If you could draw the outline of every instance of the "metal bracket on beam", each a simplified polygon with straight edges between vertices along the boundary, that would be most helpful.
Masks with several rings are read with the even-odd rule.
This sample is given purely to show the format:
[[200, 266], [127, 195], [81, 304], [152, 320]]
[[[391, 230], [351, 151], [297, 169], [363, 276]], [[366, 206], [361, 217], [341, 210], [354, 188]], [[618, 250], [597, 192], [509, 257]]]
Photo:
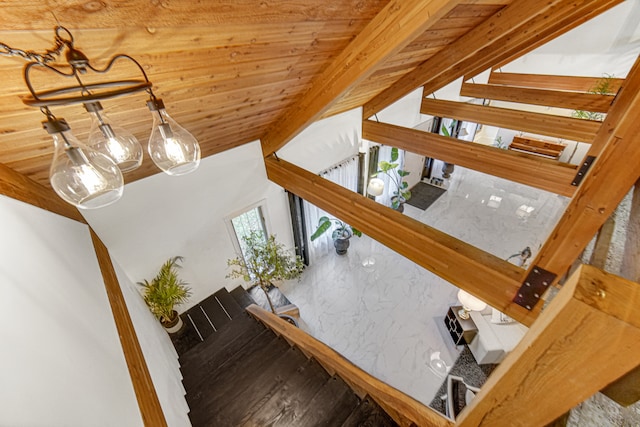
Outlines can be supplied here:
[[596, 157], [594, 156], [587, 156], [578, 171], [571, 184], [573, 186], [578, 186], [582, 181], [582, 180], [590, 168], [592, 164]]
[[548, 271], [537, 266], [534, 266], [527, 277], [512, 301], [528, 310], [533, 309], [550, 284], [555, 280], [556, 274]]

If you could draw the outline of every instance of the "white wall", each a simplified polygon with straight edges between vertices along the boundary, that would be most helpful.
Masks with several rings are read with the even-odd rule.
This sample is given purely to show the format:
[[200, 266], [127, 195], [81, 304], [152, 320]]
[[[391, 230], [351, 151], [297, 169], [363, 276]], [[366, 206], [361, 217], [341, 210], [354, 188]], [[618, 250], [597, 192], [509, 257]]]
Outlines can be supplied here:
[[225, 223], [224, 218], [262, 200], [266, 201], [271, 233], [275, 233], [280, 241], [289, 247], [293, 245], [286, 194], [280, 187], [267, 180], [260, 144], [256, 141], [203, 159], [198, 170], [188, 175], [177, 177], [159, 174], [126, 185], [123, 198], [111, 206], [91, 211], [83, 211], [84, 216], [109, 249], [111, 256], [134, 282], [152, 278], [165, 260], [178, 254], [185, 257], [181, 274], [193, 289], [190, 302], [178, 308], [182, 312], [226, 285], [230, 289], [243, 281], [225, 279], [227, 272], [226, 260], [236, 256], [233, 244]]
[[314, 123], [307, 128], [285, 146], [276, 152], [279, 157], [311, 172], [317, 173], [358, 153], [359, 145], [362, 140], [362, 109], [358, 108], [338, 115], [327, 118]]
[[168, 425], [172, 427], [191, 426], [188, 416], [189, 409], [185, 397], [185, 391], [181, 381], [182, 377], [178, 360], [178, 356], [168, 334], [148, 309], [135, 284], [126, 274], [118, 264], [114, 262], [114, 266], [120, 286], [148, 368]]
[[0, 426], [142, 426], [141, 418], [88, 230], [85, 225], [0, 195], [0, 260], [0, 343]]

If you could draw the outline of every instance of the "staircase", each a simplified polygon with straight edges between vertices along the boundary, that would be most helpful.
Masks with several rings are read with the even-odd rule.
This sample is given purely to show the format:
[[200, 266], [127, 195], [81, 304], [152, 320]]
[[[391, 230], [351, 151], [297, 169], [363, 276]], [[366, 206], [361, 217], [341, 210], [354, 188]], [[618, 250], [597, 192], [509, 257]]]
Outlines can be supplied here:
[[189, 416], [194, 427], [205, 426], [228, 427], [245, 426], [393, 426], [398, 425], [369, 397], [361, 399], [337, 376], [331, 376], [314, 360], [307, 357], [246, 313], [244, 308], [255, 302], [240, 286], [229, 293], [224, 288], [181, 315], [186, 326], [177, 334], [171, 336], [179, 354], [183, 381], [190, 410]]

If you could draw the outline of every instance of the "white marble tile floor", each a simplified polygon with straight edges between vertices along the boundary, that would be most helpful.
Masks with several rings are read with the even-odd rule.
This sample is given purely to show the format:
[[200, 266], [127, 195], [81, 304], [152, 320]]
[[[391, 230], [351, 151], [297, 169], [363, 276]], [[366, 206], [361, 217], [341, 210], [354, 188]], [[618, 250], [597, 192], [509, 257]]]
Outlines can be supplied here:
[[[450, 305], [457, 305], [457, 288], [370, 238], [352, 238], [348, 253], [342, 257], [332, 252], [314, 259], [301, 280], [285, 283], [279, 287], [300, 310], [303, 329], [330, 346], [361, 368], [425, 404], [430, 402], [444, 379], [430, 368], [431, 354], [437, 351], [448, 366], [452, 366], [462, 347], [456, 348], [445, 330], [443, 319]], [[426, 212], [405, 204], [405, 214], [503, 258], [520, 251], [530, 245], [534, 256], [561, 215], [567, 200], [556, 195], [457, 167], [448, 184], [448, 189]], [[522, 212], [522, 205], [534, 208], [529, 212]], [[376, 262], [373, 266], [363, 265], [372, 259]]]

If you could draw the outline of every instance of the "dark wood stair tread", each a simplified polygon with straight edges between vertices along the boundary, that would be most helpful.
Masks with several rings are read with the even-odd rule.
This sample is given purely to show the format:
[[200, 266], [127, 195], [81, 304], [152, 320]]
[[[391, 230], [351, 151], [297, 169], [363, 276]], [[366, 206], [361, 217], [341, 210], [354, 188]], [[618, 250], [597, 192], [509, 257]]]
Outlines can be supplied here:
[[255, 304], [255, 302], [249, 294], [242, 286], [238, 286], [231, 291], [230, 294], [238, 304], [241, 308], [245, 308], [252, 304]]
[[[339, 426], [347, 419], [350, 414], [359, 404], [359, 399], [340, 377], [335, 376], [330, 378], [324, 386], [320, 389], [309, 403], [301, 416], [290, 424], [286, 425], [303, 427], [308, 426]], [[274, 425], [285, 427], [285, 425], [277, 422]]]
[[199, 345], [180, 357], [180, 361], [183, 378], [183, 383], [186, 388], [200, 381], [203, 372], [208, 373], [212, 372], [224, 365], [231, 357], [260, 334], [264, 333], [267, 329], [247, 314], [242, 317], [236, 318], [232, 324], [226, 326], [203, 343]]
[[222, 288], [215, 293], [214, 294], [227, 313], [232, 319], [237, 316], [242, 315], [245, 311], [236, 301], [227, 290], [226, 288]]
[[254, 412], [250, 419], [246, 420], [243, 427], [260, 426], [271, 426], [278, 422], [282, 425], [293, 425], [293, 420], [299, 418], [315, 395], [326, 383], [331, 376], [313, 359], [308, 360], [300, 366], [296, 370], [278, 390]]
[[218, 299], [216, 293], [203, 300], [199, 304], [212, 322], [216, 329], [221, 329], [225, 325], [231, 322], [231, 318], [228, 314], [223, 308], [221, 304]]
[[[237, 384], [245, 382], [249, 378], [253, 377], [259, 373], [263, 366], [267, 366], [277, 359], [290, 348], [288, 344], [269, 330], [265, 331], [256, 337], [249, 343], [241, 348], [231, 359], [211, 372], [203, 372], [199, 381], [188, 389], [187, 401], [194, 417], [192, 421], [195, 426], [196, 420], [208, 422], [214, 414], [213, 412], [219, 400], [224, 399], [226, 394], [232, 393]], [[201, 423], [197, 425], [207, 425]]]
[[395, 422], [381, 407], [368, 396], [362, 400], [358, 406], [349, 416], [342, 425], [342, 427], [394, 427], [398, 425]]
[[216, 415], [213, 425], [224, 425], [237, 426], [249, 419], [258, 408], [280, 389], [286, 380], [302, 365], [307, 361], [306, 357], [297, 349], [290, 347], [282, 356], [268, 365], [262, 364], [261, 370], [252, 377], [247, 378], [241, 382], [235, 382], [232, 389], [225, 393], [224, 398], [214, 405]]
[[185, 354], [194, 347], [202, 342], [196, 330], [189, 319], [188, 319], [184, 313], [181, 317], [183, 321], [183, 327], [177, 332], [169, 335], [179, 357]]
[[208, 336], [209, 336], [215, 332], [215, 330], [210, 321], [202, 310], [198, 304], [185, 312], [183, 317], [184, 321], [193, 322], [193, 324], [199, 333], [203, 340], [206, 340]]

